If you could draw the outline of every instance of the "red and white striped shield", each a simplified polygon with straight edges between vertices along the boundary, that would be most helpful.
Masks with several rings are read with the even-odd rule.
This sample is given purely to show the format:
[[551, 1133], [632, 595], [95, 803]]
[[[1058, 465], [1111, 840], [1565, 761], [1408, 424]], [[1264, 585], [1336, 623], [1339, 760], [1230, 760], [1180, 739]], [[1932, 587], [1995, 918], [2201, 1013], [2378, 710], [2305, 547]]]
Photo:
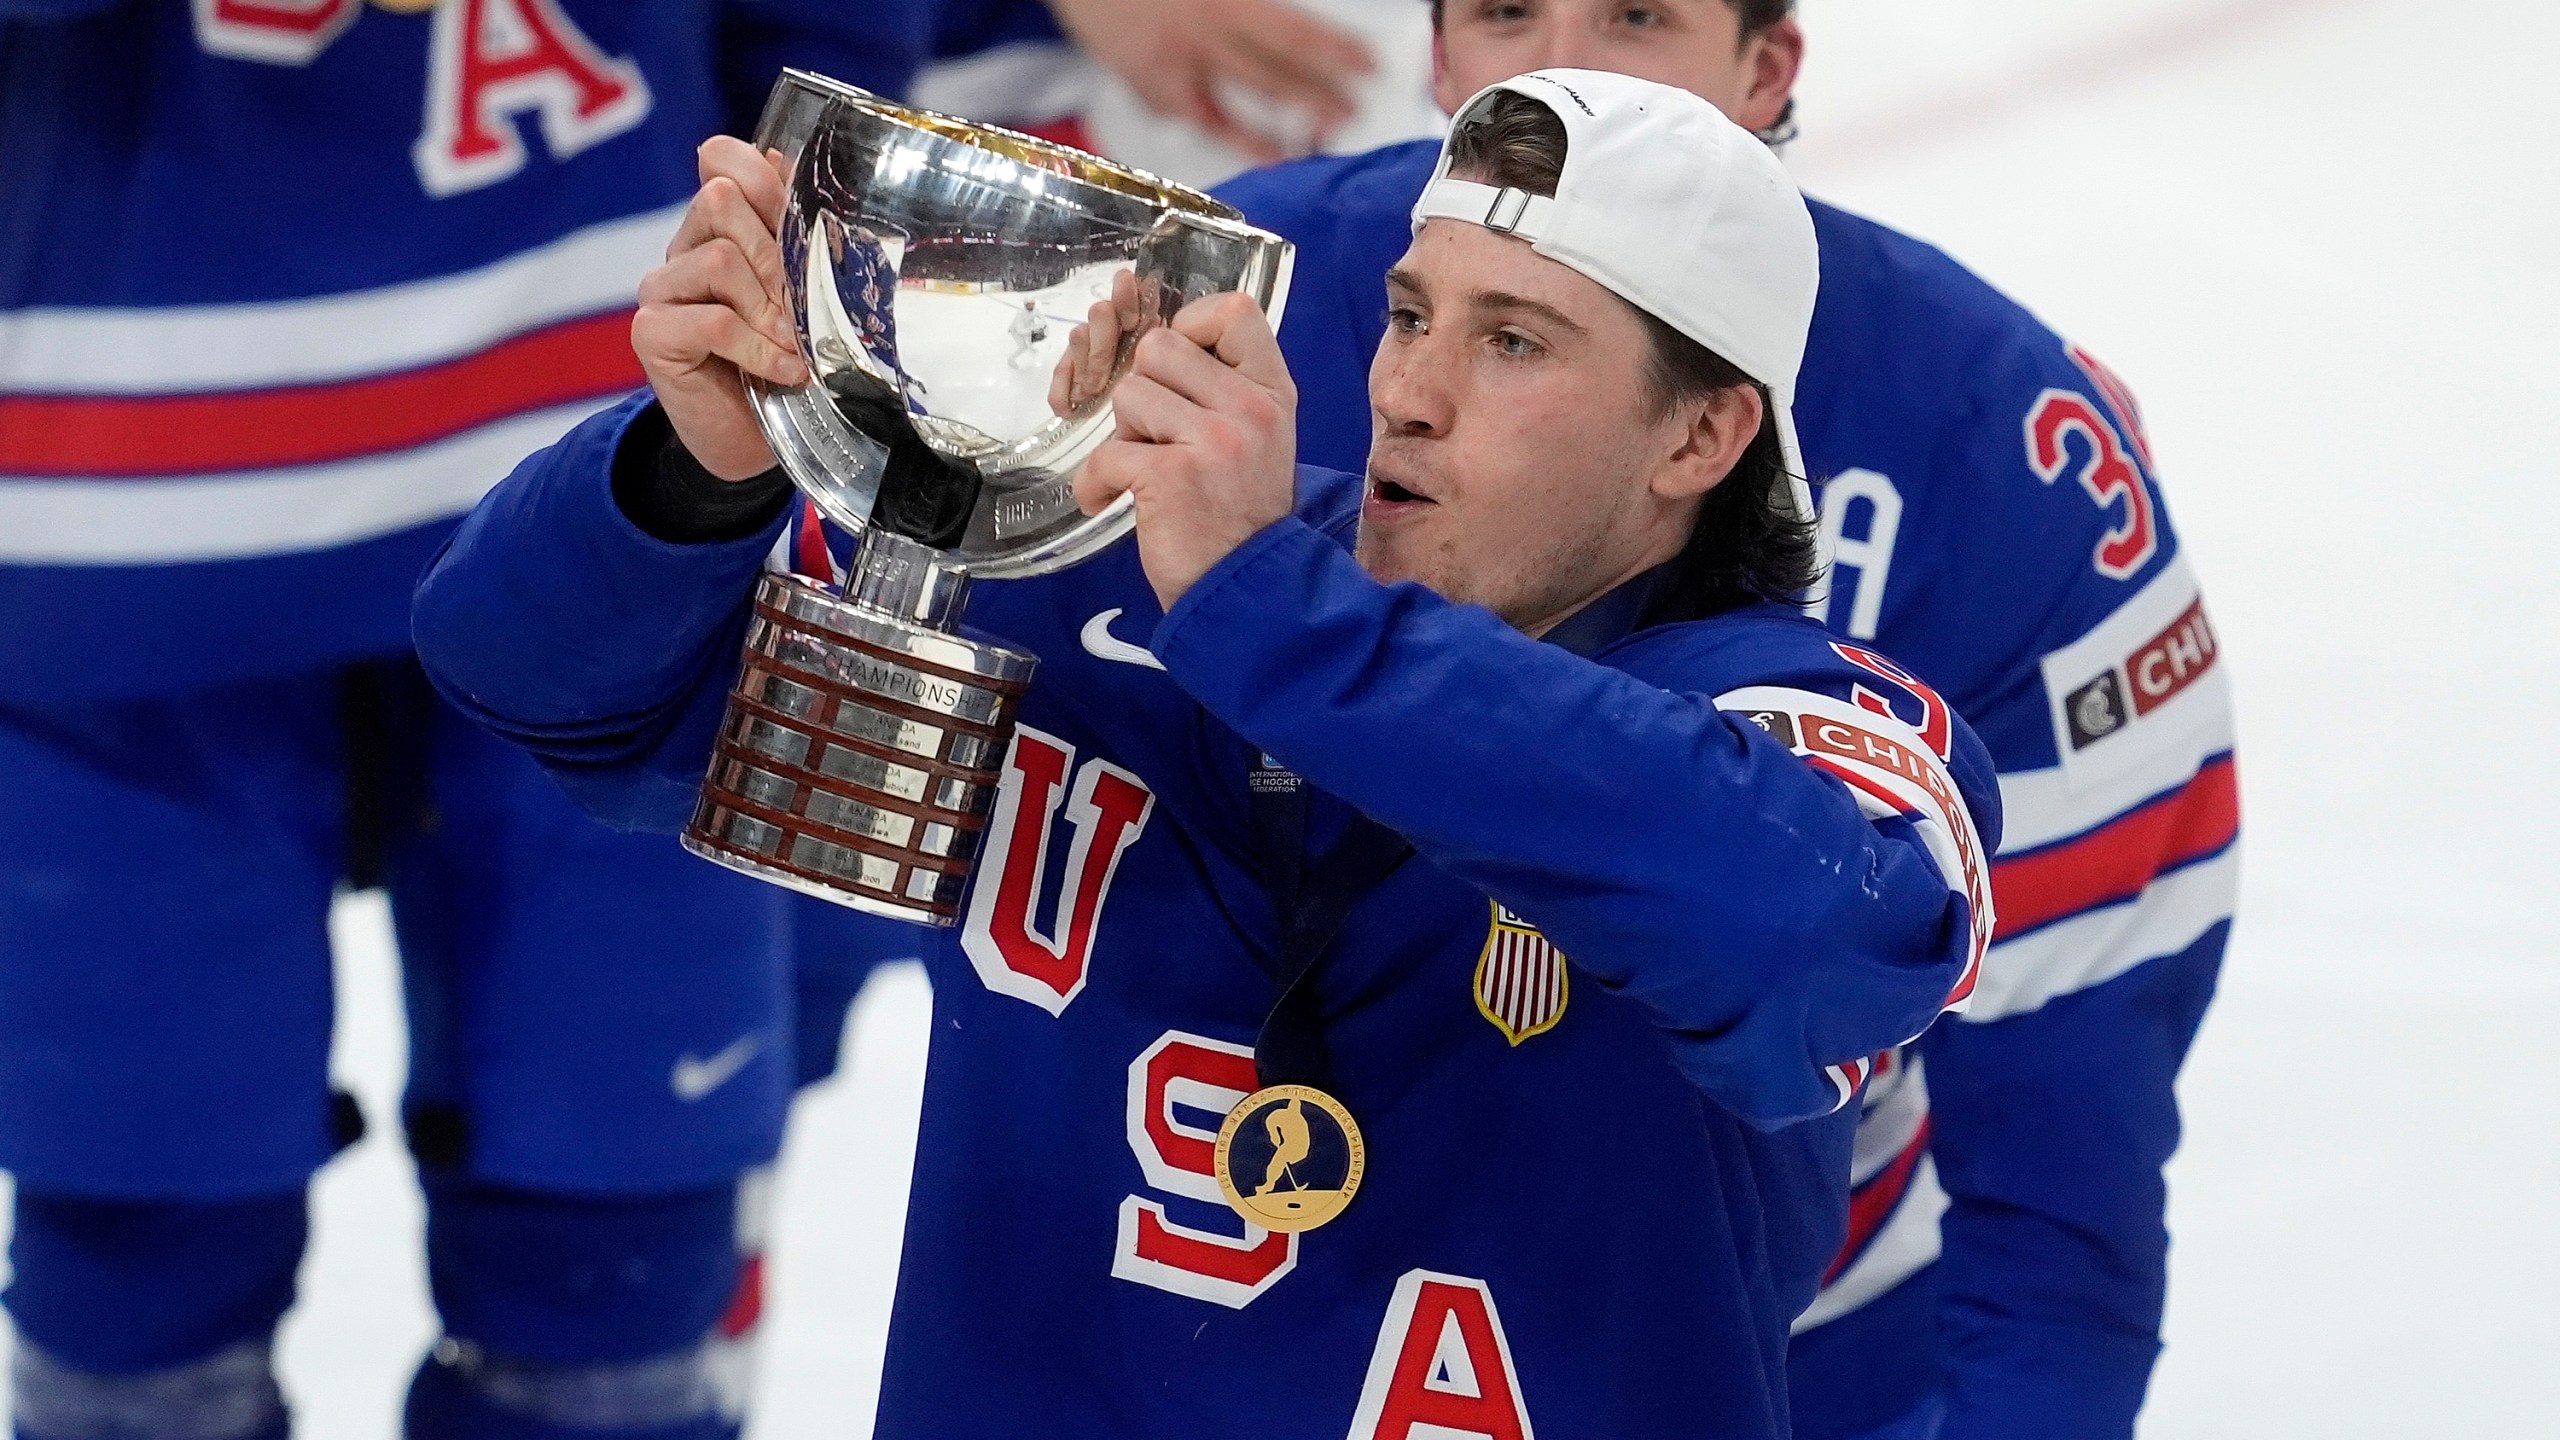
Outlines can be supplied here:
[[1473, 989], [1476, 1007], [1514, 1046], [1555, 1026], [1561, 1019], [1569, 997], [1566, 959], [1535, 927], [1494, 901], [1491, 925], [1474, 974]]

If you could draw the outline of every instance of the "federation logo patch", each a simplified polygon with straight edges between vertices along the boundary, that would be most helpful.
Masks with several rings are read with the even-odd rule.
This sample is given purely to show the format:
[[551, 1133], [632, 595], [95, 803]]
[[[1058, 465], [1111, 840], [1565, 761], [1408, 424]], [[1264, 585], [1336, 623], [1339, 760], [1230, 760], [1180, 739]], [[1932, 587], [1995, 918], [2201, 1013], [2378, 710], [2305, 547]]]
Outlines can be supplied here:
[[1473, 977], [1473, 994], [1478, 1011], [1515, 1046], [1554, 1027], [1562, 1018], [1570, 995], [1566, 959], [1534, 926], [1496, 902], [1491, 902], [1492, 922]]

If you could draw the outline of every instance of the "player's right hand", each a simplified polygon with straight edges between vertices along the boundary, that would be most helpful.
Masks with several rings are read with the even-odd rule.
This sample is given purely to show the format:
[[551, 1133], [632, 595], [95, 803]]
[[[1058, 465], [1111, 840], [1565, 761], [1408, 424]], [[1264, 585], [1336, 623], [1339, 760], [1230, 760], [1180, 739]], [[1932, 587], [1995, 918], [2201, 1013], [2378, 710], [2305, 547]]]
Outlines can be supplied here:
[[761, 474], [775, 463], [741, 379], [745, 373], [788, 387], [810, 378], [787, 313], [778, 230], [788, 195], [780, 153], [759, 154], [744, 141], [722, 135], [706, 142], [697, 153], [701, 184], [660, 267], [644, 278], [632, 330], [633, 348], [678, 437], [704, 469], [732, 482]]

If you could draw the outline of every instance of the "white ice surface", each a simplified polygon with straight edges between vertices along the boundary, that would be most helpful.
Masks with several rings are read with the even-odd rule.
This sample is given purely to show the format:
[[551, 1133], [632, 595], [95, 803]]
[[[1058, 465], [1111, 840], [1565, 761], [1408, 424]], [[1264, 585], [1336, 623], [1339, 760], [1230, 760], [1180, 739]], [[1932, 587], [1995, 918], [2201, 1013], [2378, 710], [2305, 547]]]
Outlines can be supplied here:
[[[2560, 13], [2526, 0], [2423, 6], [2379, 0], [1806, 0], [1813, 47], [1797, 167], [1811, 190], [1939, 242], [2103, 356], [2138, 390], [2239, 684], [2248, 833], [2243, 911], [2226, 978], [2183, 1084], [2190, 1136], [2173, 1172], [2172, 1310], [2144, 1438], [2548, 1436], [2560, 1411], [2560, 1251], [2554, 1093], [2531, 1059], [2560, 1032], [2560, 929], [2540, 857], [2560, 794], [2560, 581], [2552, 575], [2560, 330]], [[869, 1432], [929, 1009], [914, 969], [876, 983], [855, 1016], [849, 1074], [801, 1103], [784, 1172], [759, 1437], [852, 1440]], [[318, 1185], [319, 1236], [285, 1340], [285, 1376], [316, 1438], [388, 1440], [400, 1381], [430, 1331], [405, 1161], [385, 1134], [332, 1167]], [[387, 1118], [400, 1059], [379, 906], [346, 905], [341, 1069]]]

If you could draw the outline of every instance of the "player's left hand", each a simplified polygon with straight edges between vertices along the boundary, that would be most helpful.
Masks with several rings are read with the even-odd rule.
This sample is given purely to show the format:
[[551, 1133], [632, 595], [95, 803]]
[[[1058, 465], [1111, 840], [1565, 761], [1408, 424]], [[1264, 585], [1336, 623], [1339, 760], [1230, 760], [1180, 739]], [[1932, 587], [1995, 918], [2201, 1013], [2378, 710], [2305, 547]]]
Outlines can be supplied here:
[[1084, 513], [1095, 514], [1124, 492], [1133, 497], [1142, 564], [1162, 605], [1168, 609], [1204, 574], [1261, 529], [1289, 514], [1294, 503], [1296, 390], [1271, 327], [1259, 307], [1246, 295], [1230, 293], [1196, 300], [1138, 342], [1130, 370], [1113, 392], [1116, 431], [1085, 463], [1074, 485]]

